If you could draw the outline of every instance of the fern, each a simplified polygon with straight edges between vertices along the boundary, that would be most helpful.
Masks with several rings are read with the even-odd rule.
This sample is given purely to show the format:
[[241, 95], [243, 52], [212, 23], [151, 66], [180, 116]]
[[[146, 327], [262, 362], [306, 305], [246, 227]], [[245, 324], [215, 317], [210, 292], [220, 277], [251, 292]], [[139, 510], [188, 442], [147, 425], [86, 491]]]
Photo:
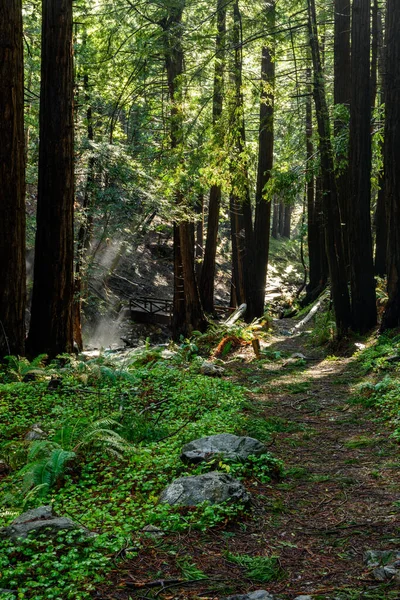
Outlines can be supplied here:
[[122, 427], [118, 422], [110, 418], [104, 418], [88, 424], [80, 418], [74, 422], [68, 422], [58, 431], [54, 435], [52, 439], [42, 440], [36, 440], [30, 443], [27, 451], [25, 448], [27, 464], [18, 472], [23, 478], [23, 492], [29, 497], [33, 495], [38, 496], [45, 496], [65, 472], [67, 463], [77, 458], [84, 458], [83, 450], [89, 451], [98, 448], [120, 459], [131, 445], [113, 429]]

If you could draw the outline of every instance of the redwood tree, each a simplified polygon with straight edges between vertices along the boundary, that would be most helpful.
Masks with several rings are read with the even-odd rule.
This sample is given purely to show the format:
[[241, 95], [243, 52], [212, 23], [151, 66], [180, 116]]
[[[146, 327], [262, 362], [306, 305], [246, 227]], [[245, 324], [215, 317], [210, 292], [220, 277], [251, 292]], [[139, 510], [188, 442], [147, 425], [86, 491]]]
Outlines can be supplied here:
[[26, 287], [25, 258], [25, 162], [23, 104], [23, 51], [22, 0], [0, 0], [0, 282], [0, 358], [12, 354], [24, 354], [25, 338], [25, 309]]
[[386, 62], [385, 99], [386, 113], [384, 159], [384, 181], [387, 207], [388, 211], [388, 256], [388, 294], [389, 298], [382, 322], [382, 330], [400, 326], [400, 173], [399, 169], [400, 161], [400, 28], [400, 5], [398, 0], [388, 0], [387, 4], [386, 27]]
[[[187, 336], [191, 334], [193, 330], [204, 330], [207, 325], [200, 298], [195, 267], [193, 226], [189, 221], [182, 218], [180, 223], [174, 223], [174, 283], [173, 316], [172, 324], [174, 337], [178, 338], [181, 334]], [[184, 58], [182, 40], [182, 22], [185, 0], [177, 0], [168, 8], [168, 13], [160, 22], [163, 32], [164, 54], [170, 104], [170, 132], [171, 148], [175, 153], [177, 158], [182, 151], [184, 142], [183, 129], [182, 98], [182, 78], [184, 71]], [[184, 198], [181, 190], [177, 189], [175, 197], [176, 203], [180, 208], [184, 203]]]
[[374, 326], [377, 318], [376, 307], [371, 224], [370, 211], [371, 141], [370, 61], [370, 0], [353, 0], [352, 12], [351, 93], [350, 118], [350, 142], [349, 157], [351, 180], [351, 199], [349, 207], [349, 221], [348, 226], [351, 292], [352, 326], [357, 332], [364, 333]]
[[[269, 181], [273, 162], [274, 136], [274, 115], [275, 53], [274, 40], [270, 45], [266, 45], [262, 48], [261, 65], [261, 82], [262, 88], [261, 92], [259, 137], [258, 164], [254, 231], [255, 241], [255, 264], [254, 273], [255, 277], [254, 288], [254, 312], [252, 317], [261, 317], [264, 311], [265, 293], [270, 238], [271, 202], [265, 199], [265, 187]], [[268, 23], [272, 30], [275, 24], [275, 3], [267, 0], [265, 9]]]
[[324, 75], [322, 67], [316, 17], [315, 0], [308, 0], [308, 19], [310, 43], [314, 74], [314, 85], [313, 92], [317, 117], [321, 166], [321, 174], [322, 188], [324, 197], [323, 204], [326, 250], [332, 291], [332, 295], [338, 336], [345, 334], [351, 322], [350, 305], [346, 276], [345, 262], [341, 228], [340, 213], [338, 201], [334, 165], [333, 153], [330, 134], [331, 129], [325, 89]]
[[[207, 232], [205, 250], [199, 285], [202, 302], [205, 311], [211, 313], [214, 311], [214, 289], [215, 267], [219, 218], [221, 198], [221, 184], [213, 184], [210, 191], [207, 226]], [[226, 0], [217, 0], [217, 28], [214, 75], [213, 104], [213, 113], [212, 115], [214, 132], [218, 135], [218, 130], [217, 125], [222, 113], [225, 63], [226, 11], [227, 13], [227, 5]]]
[[45, 353], [52, 356], [73, 350], [73, 293], [74, 289], [73, 274], [74, 252], [73, 221], [74, 193], [74, 135], [73, 112], [73, 63], [72, 40], [72, 0], [42, 0], [42, 48], [40, 112], [39, 180], [38, 185], [37, 226], [35, 246], [35, 260], [31, 323], [27, 344], [30, 356]]

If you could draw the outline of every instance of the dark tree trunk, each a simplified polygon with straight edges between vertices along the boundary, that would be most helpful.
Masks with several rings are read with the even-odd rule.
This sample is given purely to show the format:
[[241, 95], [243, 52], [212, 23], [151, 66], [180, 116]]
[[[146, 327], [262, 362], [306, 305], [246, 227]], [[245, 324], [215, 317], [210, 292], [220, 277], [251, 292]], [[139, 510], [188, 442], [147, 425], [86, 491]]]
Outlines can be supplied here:
[[284, 232], [285, 214], [285, 206], [283, 201], [281, 200], [279, 203], [279, 208], [278, 225], [278, 229], [279, 237], [283, 237]]
[[201, 262], [204, 256], [204, 196], [201, 192], [197, 197], [197, 201], [195, 207], [195, 211], [198, 216], [198, 220], [196, 221], [195, 234], [195, 250], [196, 270], [196, 274], [198, 278], [201, 272]]
[[371, 89], [370, 93], [371, 97], [371, 107], [374, 108], [375, 106], [377, 95], [378, 71], [378, 63], [379, 41], [380, 34], [379, 33], [379, 21], [380, 17], [378, 0], [373, 0], [372, 17], [372, 29], [371, 34], [372, 38], [371, 51]]
[[231, 232], [232, 254], [232, 279], [231, 302], [231, 306], [238, 306], [245, 302], [246, 300], [244, 277], [244, 260], [243, 258], [245, 250], [244, 237], [244, 227], [242, 209], [241, 203], [237, 201], [236, 195], [230, 195], [230, 214]]
[[[174, 224], [174, 289], [172, 326], [173, 336], [178, 339], [180, 335], [189, 336], [193, 330], [205, 330], [207, 324], [201, 304], [195, 269], [193, 225], [187, 221], [183, 221], [178, 224]], [[168, 16], [162, 20], [160, 24], [163, 30], [163, 35], [166, 68], [170, 103], [171, 103], [170, 126], [171, 149], [179, 154], [182, 150], [183, 143], [182, 86], [183, 67], [184, 61], [182, 42], [182, 19], [184, 7], [184, 1], [179, 1], [176, 6], [170, 8]], [[178, 205], [182, 205], [184, 201], [181, 192], [177, 190], [176, 201]]]
[[387, 4], [386, 27], [386, 54], [385, 103], [386, 107], [384, 171], [386, 200], [388, 211], [388, 301], [382, 323], [382, 330], [400, 326], [400, 173], [399, 169], [400, 161], [400, 28], [400, 5], [398, 0], [388, 0]]
[[373, 253], [370, 211], [371, 140], [370, 70], [370, 0], [353, 0], [352, 22], [351, 93], [350, 142], [351, 200], [349, 208], [349, 244], [352, 318], [353, 328], [360, 333], [365, 333], [375, 325], [377, 320], [373, 258]]
[[25, 251], [25, 159], [23, 102], [24, 103], [22, 6], [21, 0], [0, 0], [0, 221], [0, 359], [6, 355], [23, 355], [25, 348], [25, 315], [26, 293]]
[[[274, 41], [271, 41], [272, 47], [263, 46], [262, 50], [261, 63], [261, 83], [259, 141], [255, 217], [254, 231], [255, 239], [255, 253], [254, 316], [258, 318], [262, 316], [264, 312], [265, 292], [267, 273], [270, 235], [271, 207], [271, 202], [265, 198], [265, 188], [270, 178], [273, 165], [274, 133], [274, 86], [275, 80]], [[266, 14], [268, 26], [273, 28], [275, 23], [275, 2], [266, 3]]]
[[282, 236], [287, 239], [290, 239], [291, 233], [291, 220], [292, 208], [289, 204], [285, 204], [284, 209], [284, 222]]
[[[350, 5], [350, 0], [335, 0], [334, 9], [334, 105], [342, 104], [349, 110], [351, 93], [350, 84], [350, 31], [351, 23], [350, 18], [351, 14]], [[350, 199], [350, 177], [348, 161], [348, 149], [347, 144], [343, 149], [343, 153], [337, 156], [337, 188], [341, 219], [342, 232], [346, 265], [346, 271], [348, 271], [349, 259], [348, 236], [348, 207]], [[335, 136], [345, 136], [348, 125], [346, 120], [336, 119], [334, 124]]]
[[271, 235], [274, 239], [278, 239], [279, 231], [279, 200], [275, 197], [274, 196], [273, 205], [273, 215], [272, 222]]
[[327, 271], [326, 256], [324, 238], [323, 221], [321, 217], [322, 206], [321, 205], [321, 195], [316, 188], [316, 183], [313, 171], [313, 163], [314, 150], [312, 138], [313, 129], [312, 108], [312, 101], [311, 70], [308, 68], [307, 77], [309, 82], [308, 91], [308, 95], [306, 99], [306, 152], [308, 171], [306, 188], [307, 204], [309, 271], [309, 281], [306, 287], [306, 294], [301, 303], [304, 307], [316, 299], [326, 286], [328, 275]]
[[34, 277], [31, 324], [26, 347], [32, 357], [42, 352], [52, 356], [73, 350], [73, 296], [74, 290], [73, 273], [74, 251], [73, 220], [74, 198], [74, 136], [73, 113], [73, 65], [72, 42], [72, 0], [43, 0], [40, 117], [39, 174]]
[[[387, 245], [388, 233], [387, 212], [384, 186], [385, 182], [384, 169], [382, 169], [379, 175], [379, 189], [377, 199], [375, 215], [375, 274], [381, 277], [385, 276], [387, 272]], [[380, 83], [380, 96], [379, 101], [380, 105], [385, 105], [385, 52], [383, 30], [383, 22], [382, 11], [378, 9], [378, 19], [377, 23], [378, 31], [378, 68]], [[382, 154], [385, 155], [384, 144], [384, 140], [382, 143]]]
[[314, 73], [314, 98], [317, 116], [321, 162], [323, 193], [324, 197], [323, 202], [326, 248], [332, 291], [333, 302], [338, 336], [344, 335], [347, 331], [351, 321], [349, 296], [347, 286], [345, 264], [340, 222], [340, 213], [337, 195], [333, 156], [330, 134], [330, 125], [328, 108], [326, 100], [324, 77], [322, 69], [318, 39], [315, 5], [315, 0], [308, 0], [309, 31]]
[[234, 99], [232, 115], [232, 146], [231, 169], [233, 184], [231, 202], [236, 212], [240, 212], [239, 229], [236, 233], [238, 250], [237, 255], [234, 259], [238, 264], [238, 272], [242, 272], [243, 278], [245, 301], [247, 308], [245, 319], [251, 321], [254, 317], [254, 286], [255, 282], [254, 269], [255, 256], [254, 239], [248, 170], [248, 164], [245, 152], [246, 140], [244, 114], [244, 103], [242, 85], [242, 23], [238, 0], [234, 0], [233, 7], [233, 36], [234, 58], [233, 72], [234, 88]]
[[[83, 216], [83, 220], [79, 228], [78, 233], [77, 253], [75, 271], [74, 295], [73, 316], [73, 330], [74, 340], [79, 350], [83, 351], [82, 324], [82, 305], [85, 292], [83, 283], [85, 275], [85, 257], [91, 243], [93, 227], [93, 193], [95, 162], [95, 158], [91, 155], [88, 161], [86, 184], [82, 208]], [[90, 103], [89, 86], [89, 77], [86, 72], [83, 79], [85, 94], [85, 101], [89, 103], [86, 113], [88, 141], [93, 141], [94, 137], [92, 107]], [[83, 43], [86, 44], [86, 36]]]
[[[219, 217], [221, 198], [221, 186], [215, 183], [211, 188], [210, 192], [207, 225], [207, 232], [204, 256], [199, 285], [202, 303], [205, 311], [211, 313], [214, 311], [214, 288], [215, 270]], [[214, 76], [213, 107], [213, 120], [214, 132], [218, 135], [218, 122], [221, 116], [223, 107], [224, 73], [225, 69], [225, 54], [226, 20], [227, 5], [226, 0], [217, 0], [217, 28]]]

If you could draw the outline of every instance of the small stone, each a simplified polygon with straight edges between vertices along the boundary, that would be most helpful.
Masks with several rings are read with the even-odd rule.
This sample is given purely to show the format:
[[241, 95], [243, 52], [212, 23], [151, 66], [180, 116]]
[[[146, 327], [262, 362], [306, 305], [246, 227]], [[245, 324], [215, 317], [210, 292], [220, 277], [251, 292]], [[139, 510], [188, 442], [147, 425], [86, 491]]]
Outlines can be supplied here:
[[376, 550], [367, 550], [364, 555], [364, 560], [365, 564], [369, 567], [376, 567], [389, 564], [387, 563], [392, 563], [400, 559], [400, 550], [386, 550], [382, 551]]
[[215, 363], [204, 361], [206, 362], [203, 362], [200, 368], [200, 373], [207, 376], [220, 376], [224, 373], [225, 369], [214, 364]]
[[400, 580], [400, 570], [396, 569], [393, 565], [388, 565], [383, 567], [379, 567], [373, 570], [373, 575], [375, 579], [382, 582], [387, 581], [394, 580], [392, 579]]
[[297, 596], [294, 600], [312, 600], [312, 596], [308, 595], [299, 595], [301, 596]]
[[260, 455], [266, 452], [266, 447], [261, 442], [254, 438], [229, 434], [217, 434], [219, 435], [209, 436], [192, 441], [185, 445], [182, 449], [181, 458], [184, 462], [197, 463], [211, 459], [217, 456], [221, 456], [226, 459], [236, 461], [246, 461], [250, 455]]
[[35, 423], [37, 424], [32, 425], [31, 429], [27, 432], [24, 439], [27, 441], [33, 441], [40, 440], [46, 437], [46, 433], [42, 430], [40, 426], [41, 424], [39, 423]]
[[163, 531], [159, 528], [151, 524], [150, 524], [143, 527], [142, 530], [146, 534], [151, 537], [161, 537], [165, 535]]
[[219, 504], [229, 500], [236, 503], [248, 503], [251, 497], [242, 484], [230, 476], [226, 474], [214, 471], [200, 476], [190, 476], [178, 478], [165, 488], [160, 497], [160, 502], [172, 505], [195, 506], [205, 502], [212, 504]]
[[[304, 354], [300, 353], [293, 353], [290, 358], [297, 359], [299, 359], [306, 360], [306, 356]], [[304, 598], [308, 598], [307, 596]]]
[[276, 600], [276, 597], [272, 595], [268, 592], [264, 590], [258, 590], [245, 594], [241, 594], [233, 595], [219, 599], [222, 600]]

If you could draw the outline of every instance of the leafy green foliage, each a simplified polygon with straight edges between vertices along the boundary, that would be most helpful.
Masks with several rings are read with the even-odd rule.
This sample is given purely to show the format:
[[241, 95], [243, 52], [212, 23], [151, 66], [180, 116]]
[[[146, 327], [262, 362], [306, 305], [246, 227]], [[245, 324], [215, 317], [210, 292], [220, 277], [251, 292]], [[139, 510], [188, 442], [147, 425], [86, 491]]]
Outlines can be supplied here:
[[[371, 373], [373, 378], [360, 384], [353, 398], [354, 402], [360, 402], [369, 407], [375, 407], [386, 418], [390, 419], [394, 427], [394, 437], [400, 441], [400, 382], [399, 371], [400, 357], [399, 353], [400, 335], [396, 332], [391, 332], [380, 336], [377, 342], [370, 347], [358, 353], [357, 359], [363, 374]], [[384, 378], [381, 373], [385, 373]]]
[[279, 563], [279, 559], [275, 556], [268, 557], [264, 556], [252, 556], [241, 554], [234, 554], [227, 551], [226, 556], [227, 560], [236, 564], [244, 568], [246, 576], [247, 577], [252, 580], [266, 583], [279, 580], [284, 577], [284, 573]]
[[[68, 516], [100, 535], [85, 540], [78, 532], [63, 533], [54, 538], [30, 537], [18, 547], [8, 542], [0, 552], [0, 587], [15, 589], [25, 598], [89, 598], [92, 590], [110, 566], [110, 560], [122, 547], [135, 545], [143, 526], [150, 524], [171, 531], [183, 531], [189, 527], [203, 530], [238, 516], [246, 507], [226, 504], [213, 506], [207, 504], [183, 511], [178, 507], [158, 504], [158, 497], [163, 488], [177, 477], [207, 470], [211, 465], [196, 467], [184, 465], [179, 458], [183, 444], [200, 436], [225, 432], [240, 433], [245, 429], [247, 419], [239, 410], [246, 405], [244, 390], [224, 380], [209, 378], [199, 374], [195, 361], [190, 369], [183, 369], [171, 361], [166, 362], [157, 355], [150, 362], [132, 363], [116, 367], [103, 356], [97, 361], [60, 360], [42, 368], [39, 376], [31, 381], [9, 381], [15, 377], [4, 369], [0, 391], [0, 452], [13, 471], [0, 481], [0, 522], [7, 524], [24, 509], [51, 502], [57, 514]], [[248, 465], [221, 463], [221, 470], [230, 470], [237, 477], [247, 477], [267, 483], [280, 474], [281, 463], [269, 454], [252, 459]], [[48, 435], [43, 439], [28, 442], [23, 438], [34, 422]], [[190, 562], [180, 565], [188, 578], [201, 578], [196, 566]], [[50, 383], [55, 375], [60, 381], [55, 390]]]

